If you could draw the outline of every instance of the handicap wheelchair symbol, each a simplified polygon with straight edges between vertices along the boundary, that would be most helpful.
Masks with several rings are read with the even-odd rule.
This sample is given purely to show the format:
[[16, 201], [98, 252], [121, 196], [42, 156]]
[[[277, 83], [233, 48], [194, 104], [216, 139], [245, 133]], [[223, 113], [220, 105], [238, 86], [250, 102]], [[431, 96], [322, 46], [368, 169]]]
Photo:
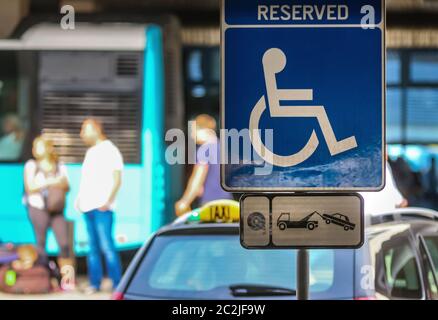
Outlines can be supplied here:
[[271, 117], [280, 117], [284, 118], [289, 117], [317, 118], [319, 124], [331, 155], [332, 156], [348, 151], [357, 147], [357, 143], [354, 136], [338, 141], [333, 130], [324, 106], [280, 106], [280, 101], [313, 101], [313, 89], [278, 89], [276, 79], [276, 75], [284, 70], [287, 63], [287, 59], [283, 51], [277, 48], [273, 48], [266, 51], [263, 57], [263, 64], [264, 74], [267, 92], [267, 97], [262, 96], [252, 111], [249, 124], [250, 138], [255, 151], [267, 162], [280, 167], [291, 167], [302, 163], [312, 156], [320, 144], [314, 129], [306, 145], [298, 152], [294, 154], [286, 156], [278, 155], [274, 153], [265, 146], [260, 137], [259, 122], [268, 102]]

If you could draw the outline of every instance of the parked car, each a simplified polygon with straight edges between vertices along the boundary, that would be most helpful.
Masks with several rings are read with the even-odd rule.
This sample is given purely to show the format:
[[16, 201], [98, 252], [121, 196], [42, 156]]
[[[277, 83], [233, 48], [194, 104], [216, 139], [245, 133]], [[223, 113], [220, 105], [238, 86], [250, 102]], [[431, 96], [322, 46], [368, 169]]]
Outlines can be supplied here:
[[[194, 212], [157, 232], [138, 252], [130, 265], [114, 295], [115, 299], [296, 299], [296, 264], [297, 252], [293, 250], [247, 250], [241, 247], [239, 240], [239, 226], [236, 222], [219, 223], [207, 220], [201, 221], [198, 213]], [[438, 212], [430, 210], [414, 208], [406, 208], [368, 218], [365, 244], [360, 250], [310, 250], [310, 299], [438, 299]]]

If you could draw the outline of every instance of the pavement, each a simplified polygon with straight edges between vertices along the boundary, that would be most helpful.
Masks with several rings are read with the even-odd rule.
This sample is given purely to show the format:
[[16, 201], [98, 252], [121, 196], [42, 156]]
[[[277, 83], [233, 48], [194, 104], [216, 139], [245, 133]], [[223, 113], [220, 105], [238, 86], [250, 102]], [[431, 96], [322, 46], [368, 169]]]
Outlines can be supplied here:
[[17, 295], [0, 293], [0, 300], [109, 300], [111, 296], [111, 284], [110, 280], [104, 280], [102, 286], [102, 291], [94, 294], [88, 295], [83, 293], [82, 290], [87, 286], [87, 282], [86, 278], [80, 278], [77, 282], [77, 289], [70, 291], [64, 291], [56, 292], [48, 294], [26, 295]]

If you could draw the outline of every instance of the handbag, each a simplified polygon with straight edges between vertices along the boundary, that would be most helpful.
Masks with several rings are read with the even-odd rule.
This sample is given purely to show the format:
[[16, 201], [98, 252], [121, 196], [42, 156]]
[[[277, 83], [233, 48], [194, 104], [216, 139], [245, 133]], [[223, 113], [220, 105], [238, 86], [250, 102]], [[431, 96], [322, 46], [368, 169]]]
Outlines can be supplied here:
[[57, 187], [51, 187], [47, 188], [47, 194], [45, 198], [45, 205], [46, 209], [49, 213], [54, 214], [62, 213], [64, 210], [66, 202], [66, 193], [64, 189]]
[[[63, 188], [52, 186], [45, 189], [42, 193], [44, 201], [45, 208], [49, 214], [58, 214], [63, 213], [66, 203], [66, 192]], [[60, 170], [58, 165], [56, 172], [57, 174]]]

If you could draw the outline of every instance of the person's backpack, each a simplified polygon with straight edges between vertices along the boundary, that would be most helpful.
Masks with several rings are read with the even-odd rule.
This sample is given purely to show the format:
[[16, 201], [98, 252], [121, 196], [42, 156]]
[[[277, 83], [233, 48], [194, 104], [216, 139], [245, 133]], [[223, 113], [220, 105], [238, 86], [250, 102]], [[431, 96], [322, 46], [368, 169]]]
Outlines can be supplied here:
[[48, 268], [42, 265], [37, 265], [25, 270], [15, 270], [10, 264], [0, 267], [0, 291], [5, 293], [14, 294], [45, 294], [51, 292], [51, 283], [50, 272]]

